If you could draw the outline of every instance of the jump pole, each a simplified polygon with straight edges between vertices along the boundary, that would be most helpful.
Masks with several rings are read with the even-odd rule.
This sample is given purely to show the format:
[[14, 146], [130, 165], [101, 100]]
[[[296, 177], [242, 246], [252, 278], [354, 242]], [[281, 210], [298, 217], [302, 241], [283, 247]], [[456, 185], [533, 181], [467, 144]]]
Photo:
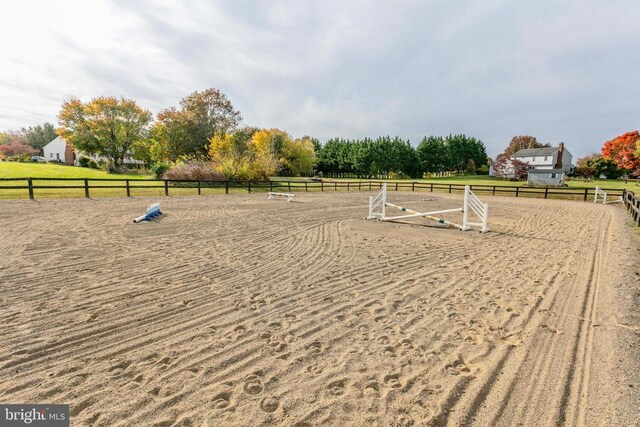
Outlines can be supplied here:
[[410, 218], [421, 217], [427, 218], [442, 224], [449, 225], [462, 229], [464, 229], [462, 225], [434, 216], [433, 215], [455, 212], [459, 212], [463, 209], [460, 208], [450, 209], [438, 211], [430, 212], [427, 214], [418, 212], [409, 208], [403, 207], [387, 202], [386, 205], [400, 210], [408, 213], [408, 215], [404, 215], [386, 218], [381, 218], [381, 220], [386, 221], [390, 221]]

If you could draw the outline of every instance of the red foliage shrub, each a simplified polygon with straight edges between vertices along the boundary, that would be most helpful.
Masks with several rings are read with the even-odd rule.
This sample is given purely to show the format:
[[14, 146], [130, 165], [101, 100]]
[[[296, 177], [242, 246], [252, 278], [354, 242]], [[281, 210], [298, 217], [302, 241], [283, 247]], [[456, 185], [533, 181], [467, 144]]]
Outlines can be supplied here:
[[165, 172], [163, 176], [165, 179], [176, 180], [190, 180], [213, 181], [222, 181], [226, 180], [223, 174], [218, 171], [211, 162], [199, 161], [190, 161], [190, 162], [179, 164]]
[[12, 158], [25, 159], [31, 156], [39, 155], [39, 151], [30, 146], [20, 142], [11, 142], [11, 143], [0, 145], [0, 153], [5, 157], [10, 159]]

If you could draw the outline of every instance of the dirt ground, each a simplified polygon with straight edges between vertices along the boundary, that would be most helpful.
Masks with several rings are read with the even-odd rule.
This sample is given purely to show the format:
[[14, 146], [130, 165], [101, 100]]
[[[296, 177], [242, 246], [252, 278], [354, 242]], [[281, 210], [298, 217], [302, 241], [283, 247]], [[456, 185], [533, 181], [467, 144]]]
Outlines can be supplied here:
[[[490, 203], [490, 234], [434, 227], [434, 222], [418, 219], [414, 225], [364, 220], [368, 193], [299, 193], [294, 203], [267, 199], [265, 194], [194, 197], [0, 201], [0, 403], [69, 403], [73, 425], [287, 426], [560, 425], [636, 425], [640, 417], [639, 393], [640, 283], [640, 239], [620, 206], [567, 201], [481, 197]], [[460, 194], [389, 193], [389, 201], [419, 210], [436, 210], [462, 206]], [[133, 224], [132, 220], [157, 200], [167, 215], [152, 223]]]

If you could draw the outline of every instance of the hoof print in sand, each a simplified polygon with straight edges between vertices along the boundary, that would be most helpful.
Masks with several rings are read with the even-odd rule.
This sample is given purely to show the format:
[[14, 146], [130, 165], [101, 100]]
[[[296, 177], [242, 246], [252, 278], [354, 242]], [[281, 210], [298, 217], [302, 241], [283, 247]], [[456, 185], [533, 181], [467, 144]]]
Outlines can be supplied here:
[[272, 413], [276, 411], [278, 408], [280, 403], [278, 398], [276, 397], [266, 397], [261, 401], [260, 406], [261, 410], [268, 413]]
[[345, 386], [347, 381], [346, 379], [342, 379], [342, 380], [333, 381], [327, 386], [328, 392], [331, 396], [341, 396], [344, 394], [345, 390]]
[[226, 391], [216, 394], [212, 399], [212, 404], [213, 408], [219, 410], [223, 410], [229, 408], [231, 404], [231, 398], [232, 394], [230, 391]]

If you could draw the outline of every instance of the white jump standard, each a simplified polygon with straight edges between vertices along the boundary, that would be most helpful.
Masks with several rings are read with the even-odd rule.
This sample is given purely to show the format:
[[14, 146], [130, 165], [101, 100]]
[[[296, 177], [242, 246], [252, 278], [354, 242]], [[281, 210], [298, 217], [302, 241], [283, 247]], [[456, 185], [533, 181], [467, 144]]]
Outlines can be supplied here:
[[268, 200], [269, 200], [275, 197], [285, 197], [288, 199], [285, 201], [289, 202], [292, 202], [294, 197], [295, 197], [295, 194], [291, 193], [271, 192], [269, 192], [268, 195]]
[[[465, 186], [464, 200], [462, 208], [449, 209], [427, 212], [419, 212], [387, 202], [387, 188], [385, 183], [380, 192], [375, 196], [369, 196], [369, 214], [367, 219], [377, 219], [383, 221], [391, 221], [411, 218], [422, 217], [430, 219], [442, 224], [458, 228], [463, 231], [471, 230], [474, 227], [479, 227], [481, 232], [488, 232], [488, 203], [482, 203], [471, 190], [469, 186]], [[456, 212], [462, 212], [463, 215], [462, 224], [458, 224], [435, 216], [436, 215]], [[395, 216], [387, 216], [386, 207], [390, 207], [398, 209], [408, 214]], [[469, 221], [469, 213], [470, 211], [480, 218], [480, 222], [473, 222]]]
[[597, 186], [595, 190], [594, 201], [595, 204], [596, 202], [597, 204], [599, 196], [601, 199], [603, 204], [618, 203], [624, 202], [622, 196], [619, 196], [619, 198], [612, 201], [608, 201], [607, 198], [607, 192], [603, 191], [600, 187]]

